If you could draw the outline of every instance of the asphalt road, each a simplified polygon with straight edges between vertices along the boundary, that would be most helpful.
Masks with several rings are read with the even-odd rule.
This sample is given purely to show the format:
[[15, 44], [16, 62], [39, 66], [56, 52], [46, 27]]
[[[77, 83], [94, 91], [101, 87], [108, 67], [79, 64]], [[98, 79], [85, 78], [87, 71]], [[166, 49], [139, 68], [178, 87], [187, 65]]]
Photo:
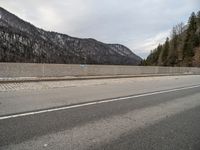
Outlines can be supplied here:
[[[193, 77], [187, 77], [159, 78], [160, 82], [155, 78], [145, 83], [153, 82], [157, 85], [160, 85], [160, 89], [155, 89], [154, 85], [148, 85], [144, 86], [145, 91], [137, 93], [132, 87], [132, 94], [124, 95], [118, 98], [111, 98], [97, 99], [86, 101], [86, 100], [68, 105], [58, 106], [45, 108], [41, 110], [31, 109], [27, 111], [19, 112], [19, 109], [15, 110], [18, 113], [10, 113], [10, 110], [5, 111], [0, 118], [0, 149], [9, 149], [13, 150], [30, 149], [30, 150], [41, 149], [82, 150], [92, 149], [96, 150], [109, 149], [119, 150], [123, 149], [150, 150], [200, 150], [200, 91], [199, 76]], [[4, 92], [0, 93], [1, 97], [11, 95], [18, 93], [25, 93], [29, 91], [20, 91], [16, 92]], [[106, 85], [114, 88], [120, 84], [122, 89], [129, 83], [120, 81], [119, 83]], [[83, 87], [89, 89], [91, 85]], [[68, 90], [62, 87], [62, 91]], [[25, 99], [24, 94], [20, 94]], [[49, 92], [49, 89], [43, 92]], [[5, 100], [0, 99], [3, 103]], [[92, 85], [93, 89], [96, 87]], [[56, 97], [59, 99], [59, 95]]]
[[[58, 107], [67, 105], [71, 105], [79, 103], [84, 103], [90, 101], [95, 101], [104, 99], [108, 99], [119, 97], [124, 97], [128, 95], [132, 95], [142, 93], [164, 90], [175, 88], [195, 85], [199, 83], [200, 79], [200, 75], [191, 75], [187, 76], [176, 76], [154, 77], [128, 78], [122, 79], [111, 79], [99, 80], [77, 81], [70, 81], [48, 82], [25, 83], [17, 84], [0, 84], [0, 116], [11, 114], [36, 110], [45, 109], [53, 107]], [[2, 87], [8, 87], [1, 91]]]

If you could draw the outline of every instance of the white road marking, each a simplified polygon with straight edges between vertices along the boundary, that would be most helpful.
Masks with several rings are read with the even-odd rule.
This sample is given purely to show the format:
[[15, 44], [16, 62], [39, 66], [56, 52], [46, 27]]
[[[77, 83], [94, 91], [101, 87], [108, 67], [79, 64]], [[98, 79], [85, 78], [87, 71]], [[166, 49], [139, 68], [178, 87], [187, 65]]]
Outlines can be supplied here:
[[173, 92], [178, 91], [189, 89], [200, 87], [200, 85], [193, 85], [193, 86], [177, 88], [173, 89], [159, 91], [153, 92], [142, 94], [135, 95], [131, 96], [129, 96], [118, 98], [111, 99], [99, 101], [94, 102], [90, 102], [82, 104], [75, 104], [71, 106], [67, 106], [55, 108], [51, 108], [43, 110], [38, 111], [34, 111], [25, 113], [10, 115], [0, 117], [0, 120], [4, 120], [6, 119], [22, 117], [27, 116], [38, 114], [41, 114], [49, 112], [53, 112], [57, 111], [70, 109], [75, 108], [77, 108], [85, 106], [94, 105], [103, 103], [107, 103], [116, 101], [129, 100], [127, 99], [142, 97], [154, 95], [165, 93]]
[[195, 108], [200, 106], [199, 93], [195, 93], [195, 94], [184, 97], [178, 98], [172, 101], [168, 101], [161, 103], [157, 105], [146, 107], [130, 111], [124, 114], [124, 113], [116, 115], [112, 115], [105, 118], [101, 118], [97, 120], [89, 122], [80, 126], [75, 126], [69, 129], [63, 130], [58, 132], [50, 133], [46, 135], [39, 136], [39, 137], [27, 140], [17, 144], [11, 144], [1, 147], [0, 149], [19, 150], [24, 149], [32, 150], [39, 149], [44, 149], [44, 145], [47, 144], [47, 149], [62, 149], [79, 150], [79, 149], [83, 150], [94, 149], [98, 147], [102, 146], [102, 144], [107, 143], [111, 141], [115, 141], [121, 137], [121, 135], [125, 135], [133, 133], [139, 129], [140, 130], [148, 127], [168, 118], [181, 113]]

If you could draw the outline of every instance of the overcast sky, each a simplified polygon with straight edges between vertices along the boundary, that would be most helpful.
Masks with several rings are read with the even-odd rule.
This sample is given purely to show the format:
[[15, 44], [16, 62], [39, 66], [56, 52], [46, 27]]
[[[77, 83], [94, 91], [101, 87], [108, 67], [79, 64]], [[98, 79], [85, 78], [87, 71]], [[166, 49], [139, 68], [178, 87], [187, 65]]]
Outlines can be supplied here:
[[144, 58], [149, 54], [150, 50], [154, 49], [158, 44], [163, 42], [167, 36], [169, 36], [171, 28], [178, 23], [182, 22], [186, 23], [192, 11], [196, 11], [200, 10], [200, 0], [0, 0], [0, 6], [10, 11], [25, 20], [30, 22], [35, 25], [46, 30], [49, 30], [64, 33], [72, 36], [84, 38], [94, 38], [106, 43], [120, 43], [130, 48], [135, 53]]

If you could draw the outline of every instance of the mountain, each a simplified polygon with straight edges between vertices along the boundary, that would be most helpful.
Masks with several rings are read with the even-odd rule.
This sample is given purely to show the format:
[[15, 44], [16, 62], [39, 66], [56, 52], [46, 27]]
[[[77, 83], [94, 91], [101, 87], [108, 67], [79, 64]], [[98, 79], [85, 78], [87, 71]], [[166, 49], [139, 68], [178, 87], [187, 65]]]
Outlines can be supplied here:
[[106, 44], [98, 41], [94, 39], [84, 39], [72, 37], [64, 34], [53, 32], [46, 31], [38, 28], [31, 24], [19, 18], [13, 14], [0, 7], [0, 62], [14, 62], [37, 63], [48, 63], [81, 64], [108, 64], [131, 65], [136, 65], [140, 63], [142, 59], [138, 56], [134, 54], [131, 50], [124, 46], [119, 44]]
[[142, 62], [142, 65], [148, 65], [169, 66], [189, 66], [200, 67], [200, 11], [195, 14], [194, 12], [193, 12], [190, 17], [187, 26], [182, 23], [179, 24], [174, 27], [173, 28], [171, 34], [171, 39], [167, 38], [164, 44], [159, 44], [157, 48], [153, 50], [147, 58], [147, 59]]

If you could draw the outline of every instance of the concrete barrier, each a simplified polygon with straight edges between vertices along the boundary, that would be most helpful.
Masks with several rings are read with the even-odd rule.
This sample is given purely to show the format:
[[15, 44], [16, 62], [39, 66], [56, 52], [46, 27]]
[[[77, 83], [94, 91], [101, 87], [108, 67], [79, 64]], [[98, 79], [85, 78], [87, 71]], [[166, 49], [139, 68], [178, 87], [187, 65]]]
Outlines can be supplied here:
[[200, 74], [200, 68], [186, 67], [168, 67], [146, 66], [131, 66], [109, 65], [89, 65], [67, 64], [41, 64], [21, 63], [0, 63], [0, 78], [17, 77], [54, 77], [75, 76], [96, 76], [117, 75], [127, 75], [154, 74], [165, 74], [169, 75], [178, 74]]

